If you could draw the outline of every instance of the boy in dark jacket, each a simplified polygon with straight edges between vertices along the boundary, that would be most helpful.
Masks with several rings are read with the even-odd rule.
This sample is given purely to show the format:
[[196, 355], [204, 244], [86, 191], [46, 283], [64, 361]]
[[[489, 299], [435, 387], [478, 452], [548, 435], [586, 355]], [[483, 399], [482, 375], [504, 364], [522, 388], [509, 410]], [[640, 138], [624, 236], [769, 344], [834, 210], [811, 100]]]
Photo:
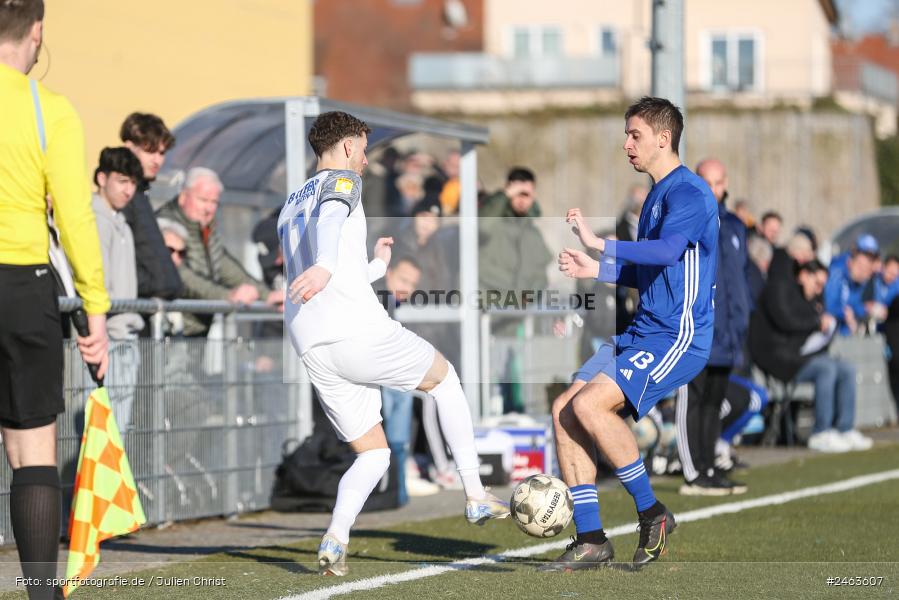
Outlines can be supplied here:
[[156, 297], [169, 300], [179, 297], [182, 286], [180, 277], [170, 258], [148, 197], [149, 186], [155, 179], [164, 161], [164, 154], [175, 144], [175, 139], [160, 117], [152, 114], [133, 113], [126, 118], [121, 127], [120, 137], [124, 145], [130, 149], [140, 161], [143, 169], [143, 176], [131, 201], [121, 212], [133, 233], [138, 275], [138, 297]]

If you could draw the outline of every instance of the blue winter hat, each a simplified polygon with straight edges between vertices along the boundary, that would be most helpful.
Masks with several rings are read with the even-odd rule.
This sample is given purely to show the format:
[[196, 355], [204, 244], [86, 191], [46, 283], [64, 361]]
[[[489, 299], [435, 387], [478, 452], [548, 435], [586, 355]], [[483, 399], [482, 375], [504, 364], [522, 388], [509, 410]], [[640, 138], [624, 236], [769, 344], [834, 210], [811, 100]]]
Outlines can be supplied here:
[[856, 240], [854, 248], [857, 252], [874, 255], [879, 255], [880, 251], [878, 242], [874, 236], [867, 234], [861, 234]]

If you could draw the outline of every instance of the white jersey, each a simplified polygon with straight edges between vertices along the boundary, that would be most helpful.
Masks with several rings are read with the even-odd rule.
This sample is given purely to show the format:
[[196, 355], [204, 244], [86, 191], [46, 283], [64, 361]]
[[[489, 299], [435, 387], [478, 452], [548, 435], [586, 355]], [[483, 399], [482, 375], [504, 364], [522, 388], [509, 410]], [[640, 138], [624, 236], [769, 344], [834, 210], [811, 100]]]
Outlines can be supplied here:
[[313, 347], [343, 340], [383, 326], [389, 318], [370, 283], [367, 247], [367, 226], [361, 199], [361, 179], [355, 172], [342, 170], [322, 170], [307, 180], [301, 188], [290, 195], [280, 213], [278, 221], [278, 230], [284, 259], [288, 285], [307, 269], [315, 264], [318, 253], [317, 217], [324, 202], [341, 202], [349, 208], [349, 214], [341, 228], [336, 268], [324, 289], [307, 302], [294, 303], [288, 298], [285, 304], [285, 325], [295, 349], [301, 356]]

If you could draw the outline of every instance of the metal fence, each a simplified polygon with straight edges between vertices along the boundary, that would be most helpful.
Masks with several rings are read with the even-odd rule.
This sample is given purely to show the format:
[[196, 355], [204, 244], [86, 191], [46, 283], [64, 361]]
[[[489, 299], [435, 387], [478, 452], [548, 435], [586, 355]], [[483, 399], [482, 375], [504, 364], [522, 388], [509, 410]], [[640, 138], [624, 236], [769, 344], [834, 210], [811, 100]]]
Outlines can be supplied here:
[[[171, 302], [139, 301], [139, 309], [157, 308], [152, 320], [157, 338], [111, 343], [107, 388], [149, 525], [268, 508], [275, 469], [280, 461], [281, 442], [289, 438], [303, 438], [311, 429], [311, 415], [304, 415], [301, 406], [308, 405], [308, 389], [294, 352], [284, 352], [282, 337], [258, 338], [252, 332], [263, 319], [280, 319], [280, 314], [264, 306], [237, 307], [224, 302]], [[85, 368], [73, 339], [65, 341], [64, 391], [66, 412], [58, 417], [57, 454], [63, 485], [63, 515], [68, 515], [83, 426], [85, 401], [95, 386]], [[163, 311], [174, 312], [188, 308], [201, 313], [221, 313], [223, 335], [219, 338], [162, 338]], [[0, 501], [0, 543], [11, 543], [13, 539], [7, 501]], [[8, 490], [12, 472], [5, 460], [0, 467], [0, 489]], [[135, 303], [116, 302], [114, 311], [135, 309]], [[63, 302], [63, 310], [74, 308], [72, 302]]]
[[[113, 312], [136, 310], [150, 315], [151, 338], [112, 343], [106, 385], [149, 524], [268, 509], [275, 470], [281, 459], [281, 444], [289, 438], [304, 439], [312, 430], [312, 390], [297, 354], [286, 344], [277, 325], [272, 338], [258, 335], [263, 321], [281, 321], [281, 314], [262, 304], [237, 306], [222, 302], [138, 300], [113, 302]], [[580, 361], [583, 330], [576, 326], [579, 310], [490, 310], [480, 313], [480, 366], [477, 377], [476, 418], [501, 415], [505, 407], [498, 386], [515, 382], [526, 414], [546, 414], [557, 387], [564, 388]], [[65, 342], [64, 390], [66, 411], [58, 418], [58, 457], [64, 492], [64, 515], [68, 515], [81, 439], [85, 401], [94, 387], [73, 339]], [[838, 341], [833, 350], [858, 366], [859, 426], [882, 425], [896, 419], [887, 387], [881, 336]], [[428, 339], [454, 362], [467, 350], [460, 345], [458, 331], [459, 312], [448, 307], [431, 307], [427, 310], [397, 310], [397, 318]], [[218, 322], [208, 338], [186, 338], [166, 335], [170, 315], [181, 311], [214, 314]], [[0, 501], [0, 544], [13, 542], [7, 501]], [[0, 489], [8, 490], [12, 473], [5, 460], [0, 465]], [[60, 303], [63, 311], [71, 311], [79, 303], [67, 300]], [[554, 328], [561, 326], [568, 334], [560, 337]], [[514, 360], [514, 373], [507, 367]]]
[[[481, 360], [480, 382], [482, 417], [498, 416], [506, 412], [509, 392], [502, 393], [502, 386], [518, 386], [522, 411], [530, 415], [547, 415], [554, 396], [570, 383], [572, 374], [581, 363], [579, 353], [582, 330], [573, 324], [579, 311], [568, 309], [543, 310], [539, 309], [489, 310], [481, 313], [480, 328]], [[552, 331], [555, 323], [561, 323], [568, 335], [558, 335]]]
[[[571, 376], [581, 363], [585, 351], [581, 338], [586, 332], [571, 324], [585, 311], [528, 309], [524, 310], [490, 310], [481, 313], [481, 354], [480, 384], [482, 417], [499, 416], [508, 408], [508, 390], [501, 391], [502, 386], [517, 385], [520, 404], [528, 415], [546, 415], [554, 397], [570, 383]], [[830, 354], [852, 364], [856, 371], [856, 405], [855, 426], [862, 428], [881, 427], [899, 422], [899, 415], [889, 387], [889, 376], [885, 358], [886, 342], [882, 334], [860, 334], [849, 337], [836, 336], [829, 349]], [[780, 400], [783, 394], [782, 387], [756, 369], [755, 378], [760, 385], [771, 385], [772, 400]], [[810, 384], [800, 384], [793, 394], [810, 402], [814, 397], [814, 387]], [[563, 322], [567, 335], [553, 333], [553, 323]], [[506, 327], [497, 332], [497, 322], [513, 321], [516, 327]], [[614, 332], [602, 332], [605, 339]]]

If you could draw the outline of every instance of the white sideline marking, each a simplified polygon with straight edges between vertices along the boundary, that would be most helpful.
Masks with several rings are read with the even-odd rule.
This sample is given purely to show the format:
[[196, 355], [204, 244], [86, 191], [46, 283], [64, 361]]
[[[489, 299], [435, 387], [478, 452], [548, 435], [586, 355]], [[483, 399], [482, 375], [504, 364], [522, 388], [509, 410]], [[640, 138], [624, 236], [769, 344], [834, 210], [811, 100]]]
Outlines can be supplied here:
[[[357, 591], [366, 591], [389, 585], [435, 576], [451, 571], [464, 570], [481, 565], [499, 562], [507, 558], [524, 558], [564, 548], [568, 541], [553, 541], [506, 551], [495, 555], [472, 558], [441, 565], [428, 566], [399, 573], [362, 579], [282, 598], [281, 600], [320, 600]], [[899, 479], [899, 468], [878, 473], [860, 476], [828, 484], [741, 501], [728, 503], [675, 514], [678, 523], [684, 523], [712, 518], [719, 515], [736, 513], [755, 508], [783, 504], [804, 498], [842, 492], [894, 479]], [[633, 523], [615, 527], [606, 531], [607, 538], [635, 532]]]

